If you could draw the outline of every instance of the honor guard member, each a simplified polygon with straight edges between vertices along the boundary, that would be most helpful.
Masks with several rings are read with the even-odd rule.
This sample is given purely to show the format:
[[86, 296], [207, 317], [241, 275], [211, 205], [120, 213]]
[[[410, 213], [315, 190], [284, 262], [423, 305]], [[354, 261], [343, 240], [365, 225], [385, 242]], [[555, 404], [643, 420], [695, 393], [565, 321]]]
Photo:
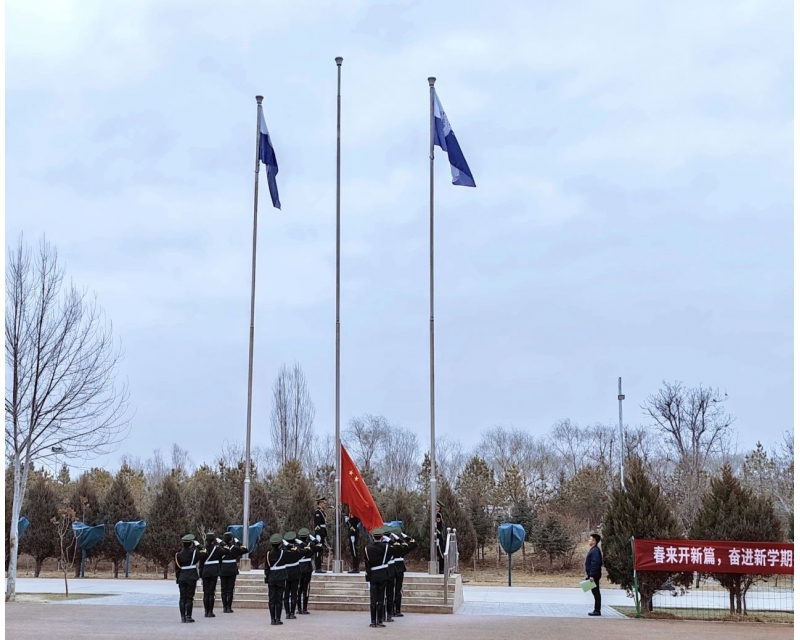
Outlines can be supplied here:
[[205, 545], [208, 555], [203, 564], [201, 570], [201, 574], [203, 585], [203, 599], [205, 611], [205, 617], [216, 617], [213, 611], [215, 600], [217, 582], [220, 575], [220, 565], [222, 560], [227, 556], [228, 548], [221, 539], [216, 537], [214, 532], [206, 533]]
[[179, 587], [179, 608], [181, 615], [181, 621], [186, 624], [195, 622], [192, 617], [193, 603], [199, 574], [198, 565], [208, 555], [191, 533], [182, 537], [183, 548], [175, 556], [174, 562], [176, 582]]
[[444, 554], [446, 546], [444, 525], [442, 513], [443, 504], [437, 500], [437, 510], [435, 519], [436, 525], [436, 540], [437, 558], [439, 566], [439, 574], [444, 574]]
[[327, 520], [326, 516], [327, 502], [325, 497], [317, 497], [317, 508], [314, 515], [314, 532], [317, 540], [322, 545], [318, 550], [315, 556], [315, 565], [316, 573], [327, 573], [322, 567], [323, 548], [327, 546]]
[[223, 613], [233, 613], [232, 607], [236, 578], [239, 572], [238, 567], [238, 559], [249, 551], [246, 546], [245, 548], [238, 539], [233, 537], [232, 532], [227, 532], [223, 534], [223, 542], [229, 549], [227, 556], [221, 561], [220, 568], [220, 585], [223, 608]]
[[285, 532], [283, 540], [284, 557], [283, 562], [286, 568], [287, 574], [286, 584], [284, 592], [283, 601], [287, 619], [296, 619], [295, 613], [297, 606], [298, 591], [301, 574], [300, 561], [303, 555], [295, 541], [298, 535], [293, 531]]
[[359, 573], [360, 557], [358, 553], [359, 533], [359, 526], [361, 522], [357, 516], [350, 515], [344, 517], [348, 532], [348, 547], [351, 557], [351, 570], [347, 573]]
[[299, 547], [303, 554], [303, 556], [300, 560], [301, 577], [298, 589], [298, 614], [309, 614], [308, 605], [310, 586], [313, 570], [312, 562], [318, 547], [322, 545], [314, 538], [310, 538], [310, 530], [304, 527], [298, 530]]
[[270, 538], [271, 549], [268, 553], [265, 564], [265, 581], [268, 585], [269, 599], [269, 607], [272, 625], [282, 625], [281, 616], [283, 604], [283, 597], [287, 576], [287, 572], [284, 562], [285, 553], [282, 545], [283, 537], [280, 533], [275, 533]]
[[384, 607], [386, 588], [386, 584], [389, 578], [389, 561], [392, 557], [388, 538], [383, 527], [379, 527], [372, 532], [375, 539], [372, 543], [366, 546], [364, 551], [365, 561], [366, 580], [370, 585], [370, 606], [371, 622], [370, 627], [384, 627]]
[[402, 593], [404, 574], [407, 569], [404, 560], [405, 555], [406, 555], [418, 547], [418, 543], [411, 537], [401, 532], [399, 535], [401, 542], [402, 555], [396, 558], [394, 566], [395, 568], [395, 576], [393, 614], [394, 617], [402, 617], [405, 615], [401, 613]]
[[389, 577], [386, 583], [384, 607], [385, 617], [385, 622], [394, 622], [393, 615], [393, 611], [395, 591], [395, 580], [396, 578], [395, 565], [401, 554], [400, 546], [393, 536], [393, 529], [387, 526], [384, 530], [384, 535], [388, 540], [390, 558], [388, 561], [388, 571]]

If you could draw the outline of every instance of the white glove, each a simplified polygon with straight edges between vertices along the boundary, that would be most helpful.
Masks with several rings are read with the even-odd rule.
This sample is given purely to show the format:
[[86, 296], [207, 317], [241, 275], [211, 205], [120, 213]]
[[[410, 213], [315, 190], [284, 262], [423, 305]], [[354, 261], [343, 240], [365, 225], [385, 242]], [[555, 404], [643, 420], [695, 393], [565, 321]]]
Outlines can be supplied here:
[[195, 547], [200, 547], [200, 543], [196, 540], [192, 542]]
[[321, 537], [320, 535], [316, 535], [316, 540], [317, 542], [321, 542]]
[[215, 540], [217, 544], [221, 544], [222, 542], [223, 541], [219, 538], [215, 538], [217, 539]]

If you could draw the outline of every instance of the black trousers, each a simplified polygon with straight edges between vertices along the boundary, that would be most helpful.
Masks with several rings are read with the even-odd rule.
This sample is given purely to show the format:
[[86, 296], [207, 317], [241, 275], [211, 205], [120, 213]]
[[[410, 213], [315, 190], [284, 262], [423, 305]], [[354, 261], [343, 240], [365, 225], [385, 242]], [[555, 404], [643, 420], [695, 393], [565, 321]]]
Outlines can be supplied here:
[[215, 595], [218, 576], [211, 577], [205, 577], [202, 579], [203, 587], [203, 600], [206, 613], [213, 611], [215, 600]]
[[321, 570], [322, 566], [322, 562], [324, 550], [324, 545], [326, 541], [326, 537], [322, 537], [321, 542], [322, 546], [315, 553], [314, 561], [316, 570]]
[[294, 615], [297, 608], [297, 604], [299, 580], [288, 580], [287, 579], [283, 597], [283, 603], [287, 615]]
[[444, 574], [444, 557], [443, 555], [439, 555], [438, 559], [439, 569], [439, 574]]
[[594, 612], [601, 612], [601, 596], [599, 584], [601, 578], [596, 576], [592, 578], [594, 579], [595, 587], [591, 591], [594, 598]]
[[358, 538], [354, 536], [349, 539], [349, 549], [351, 557], [351, 567], [353, 571], [359, 571], [360, 557], [357, 550], [358, 548]]
[[310, 584], [312, 577], [312, 573], [303, 573], [301, 577], [298, 588], [298, 603], [299, 611], [308, 611], [308, 604], [310, 588]]
[[395, 582], [395, 575], [386, 582], [385, 597], [386, 606], [385, 607], [385, 615], [387, 619], [393, 617], [394, 613]]
[[276, 583], [270, 583], [268, 588], [269, 598], [269, 607], [271, 620], [280, 620], [282, 611], [285, 586], [285, 582], [280, 582]]
[[197, 583], [195, 579], [191, 581], [182, 581], [178, 582], [179, 590], [179, 608], [182, 619], [186, 617], [191, 617], [193, 605], [193, 601], [195, 596]]
[[371, 623], [382, 623], [384, 619], [384, 604], [386, 593], [386, 581], [375, 583], [370, 583], [370, 603]]
[[224, 609], [230, 609], [232, 606], [234, 591], [235, 587], [236, 575], [230, 576], [220, 576], [220, 586], [222, 603]]
[[395, 590], [394, 597], [394, 601], [393, 614], [401, 613], [402, 589], [404, 578], [404, 573], [398, 573], [396, 576], [394, 590]]

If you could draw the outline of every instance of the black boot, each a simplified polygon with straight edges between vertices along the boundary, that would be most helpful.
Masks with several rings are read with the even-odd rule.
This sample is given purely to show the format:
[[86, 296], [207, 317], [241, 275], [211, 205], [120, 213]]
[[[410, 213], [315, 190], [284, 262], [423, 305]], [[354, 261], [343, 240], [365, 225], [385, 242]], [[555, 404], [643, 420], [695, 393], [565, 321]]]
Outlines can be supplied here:
[[184, 601], [180, 599], [179, 604], [179, 608], [181, 616], [181, 622], [184, 623], [186, 622], [186, 605]]
[[193, 600], [192, 602], [191, 600], [186, 603], [185, 607], [186, 613], [186, 622], [191, 623], [195, 622], [193, 618], [192, 619], [193, 604]]

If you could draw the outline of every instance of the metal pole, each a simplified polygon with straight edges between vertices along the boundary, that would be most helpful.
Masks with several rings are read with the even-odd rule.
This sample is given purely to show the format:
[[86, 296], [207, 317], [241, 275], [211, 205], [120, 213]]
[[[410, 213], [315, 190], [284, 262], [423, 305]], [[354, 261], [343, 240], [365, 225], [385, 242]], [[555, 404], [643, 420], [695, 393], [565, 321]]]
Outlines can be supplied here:
[[618, 383], [619, 418], [620, 440], [620, 473], [621, 489], [625, 491], [624, 474], [624, 465], [626, 453], [625, 446], [625, 435], [623, 425], [623, 416], [622, 401], [626, 398], [622, 393], [622, 378], [619, 376]]
[[[252, 397], [253, 375], [254, 345], [254, 327], [256, 280], [257, 230], [258, 193], [259, 171], [259, 154], [260, 126], [263, 96], [256, 96], [257, 106], [256, 144], [255, 166], [254, 199], [253, 236], [252, 251], [251, 291], [249, 342], [248, 377], [246, 432], [245, 469], [243, 508], [243, 546], [249, 549], [249, 505], [250, 475], [251, 426], [252, 418]], [[243, 570], [249, 570], [249, 553], [243, 557]]]
[[430, 462], [430, 549], [429, 574], [434, 575], [438, 574], [438, 559], [436, 555], [435, 533], [436, 529], [436, 511], [437, 507], [435, 437], [435, 406], [434, 361], [434, 131], [434, 91], [435, 77], [429, 77], [428, 81], [430, 89], [430, 214], [430, 427], [431, 431]]
[[340, 192], [341, 158], [341, 68], [343, 57], [335, 57], [337, 68], [337, 124], [336, 189], [336, 275], [335, 312], [336, 316], [335, 341], [335, 428], [336, 454], [335, 501], [335, 557], [333, 571], [338, 574], [342, 571], [340, 541], [341, 499], [341, 450], [340, 427]]

